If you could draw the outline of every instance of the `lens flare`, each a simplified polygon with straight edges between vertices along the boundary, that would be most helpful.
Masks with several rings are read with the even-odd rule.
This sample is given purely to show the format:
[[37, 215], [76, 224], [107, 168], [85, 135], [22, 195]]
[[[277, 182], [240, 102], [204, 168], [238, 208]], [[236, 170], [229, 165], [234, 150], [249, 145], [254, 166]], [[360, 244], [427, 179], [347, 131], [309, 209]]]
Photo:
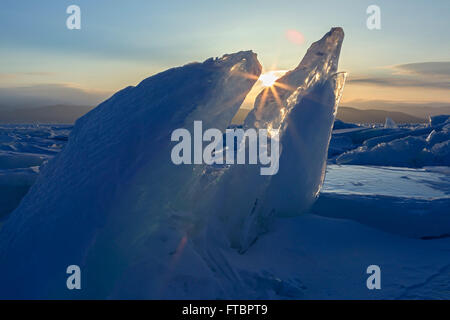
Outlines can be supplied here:
[[268, 72], [261, 75], [259, 79], [264, 87], [269, 87], [273, 86], [275, 82], [278, 78], [279, 77], [272, 72]]

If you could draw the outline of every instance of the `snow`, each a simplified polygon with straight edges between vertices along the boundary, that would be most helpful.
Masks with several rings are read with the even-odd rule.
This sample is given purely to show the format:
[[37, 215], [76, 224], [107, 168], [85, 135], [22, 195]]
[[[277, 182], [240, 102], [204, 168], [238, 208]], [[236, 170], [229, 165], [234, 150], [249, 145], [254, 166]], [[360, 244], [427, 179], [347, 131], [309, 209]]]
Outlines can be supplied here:
[[[392, 127], [385, 129], [368, 129], [340, 135], [339, 140], [348, 139], [347, 147], [336, 150], [333, 147], [337, 142], [332, 141], [331, 146], [335, 152], [332, 155], [337, 164], [380, 165], [420, 168], [426, 166], [450, 166], [450, 127], [448, 124], [449, 118], [444, 115], [433, 117], [430, 123], [430, 125], [426, 127], [414, 125], [404, 126], [397, 128]], [[345, 151], [339, 155], [339, 151]]]
[[8, 214], [16, 208], [25, 194], [35, 181], [36, 178], [39, 171], [39, 167], [29, 167], [31, 168], [26, 168], [3, 170], [0, 169], [0, 222], [6, 218]]
[[[262, 92], [244, 123], [245, 128], [279, 128], [280, 162], [278, 175], [261, 177], [258, 166], [174, 166], [170, 160], [170, 133], [178, 127], [192, 130], [193, 120], [202, 120], [204, 129], [213, 127], [225, 130], [261, 72], [261, 67], [254, 53], [245, 51], [168, 70], [120, 91], [83, 117], [74, 126], [32, 125], [0, 126], [0, 251], [0, 298], [26, 298], [227, 299], [367, 299], [450, 298], [450, 233], [449, 124], [448, 117], [433, 117], [428, 125], [397, 125], [393, 128], [357, 126], [334, 121], [346, 74], [336, 72], [343, 35], [342, 29], [334, 28], [309, 49], [299, 66], [278, 80], [278, 99], [271, 93], [263, 100]], [[82, 272], [82, 291], [66, 290], [66, 267], [73, 264], [80, 265]], [[368, 290], [366, 268], [372, 264], [380, 265], [382, 274], [382, 290]]]
[[334, 122], [333, 130], [347, 129], [354, 128], [358, 128], [359, 126], [355, 124], [350, 123], [346, 123], [338, 119], [337, 118]]
[[65, 125], [31, 125], [27, 124], [9, 125], [0, 125], [0, 222], [6, 219], [7, 215], [17, 207], [20, 201], [34, 182], [39, 172], [39, 167], [60, 151], [67, 141], [67, 136], [71, 129], [71, 126]]
[[[271, 232], [257, 242], [235, 263], [241, 268], [253, 271], [253, 283], [244, 278], [242, 282], [251, 284], [262, 283], [253, 297], [258, 298], [301, 299], [409, 299], [413, 298], [430, 299], [448, 299], [450, 272], [449, 239], [423, 240], [409, 238], [387, 233], [360, 224], [355, 221], [322, 217], [315, 215], [305, 215], [292, 218], [277, 219]], [[368, 290], [366, 286], [367, 275], [366, 268], [373, 264], [379, 265], [382, 273], [381, 290]], [[258, 277], [266, 279], [266, 285], [261, 281], [257, 281]]]
[[326, 181], [322, 189], [322, 193], [333, 193], [342, 194], [386, 196], [419, 198], [430, 200], [434, 198], [441, 198], [450, 197], [450, 177], [445, 169], [450, 167], [430, 167], [419, 169], [415, 169], [400, 167], [382, 167], [351, 165], [335, 165], [331, 164], [327, 166]]
[[419, 169], [390, 167], [346, 166], [331, 165], [327, 166], [327, 179], [320, 197], [312, 210], [317, 214], [329, 217], [348, 219], [369, 225], [378, 229], [405, 236], [418, 238], [425, 237], [438, 237], [442, 235], [450, 235], [450, 216], [447, 209], [450, 205], [450, 177], [448, 173], [448, 167]]
[[441, 124], [450, 123], [450, 115], [438, 115], [434, 116], [431, 116], [429, 120], [429, 123], [431, 127]]

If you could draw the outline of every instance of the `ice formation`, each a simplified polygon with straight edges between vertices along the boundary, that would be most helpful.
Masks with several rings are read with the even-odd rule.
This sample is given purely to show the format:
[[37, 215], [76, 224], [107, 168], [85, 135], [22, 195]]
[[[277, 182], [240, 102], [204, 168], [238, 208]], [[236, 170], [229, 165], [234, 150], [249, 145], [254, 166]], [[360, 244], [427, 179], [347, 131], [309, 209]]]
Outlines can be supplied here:
[[349, 148], [343, 153], [336, 157], [336, 163], [341, 164], [380, 165], [386, 165], [403, 167], [446, 166], [450, 166], [450, 117], [446, 115], [431, 117], [429, 125], [425, 127], [409, 126], [403, 126], [399, 128], [381, 129], [376, 130], [372, 129], [367, 129], [355, 132], [346, 133], [334, 138], [335, 141], [331, 143], [331, 148], [340, 140], [345, 139], [349, 139], [354, 147], [353, 149]]
[[12, 210], [16, 208], [22, 198], [34, 182], [39, 172], [39, 166], [43, 165], [56, 154], [60, 151], [65, 144], [71, 126], [65, 125], [27, 125], [20, 124], [16, 125], [0, 125], [0, 224]]
[[[252, 284], [242, 280], [258, 276], [238, 271], [236, 261], [229, 260], [231, 255], [245, 252], [268, 227], [273, 215], [296, 215], [308, 209], [317, 197], [324, 179], [328, 145], [337, 108], [345, 80], [345, 73], [336, 73], [343, 36], [342, 28], [334, 28], [312, 46], [298, 67], [277, 81], [278, 95], [262, 92], [255, 102], [255, 108], [245, 120], [245, 127], [278, 129], [281, 149], [280, 170], [276, 176], [261, 176], [258, 167], [249, 165], [216, 168], [207, 165], [177, 166], [170, 161], [170, 133], [177, 128], [192, 130], [194, 120], [202, 120], [204, 129], [217, 128], [224, 131], [261, 72], [261, 67], [254, 53], [247, 51], [174, 68], [144, 80], [137, 87], [127, 87], [78, 120], [63, 151], [43, 167], [36, 182], [2, 228], [0, 235], [0, 297], [17, 298], [131, 298], [190, 298], [259, 297]], [[81, 267], [86, 285], [80, 292], [71, 292], [65, 288], [67, 266], [75, 264]], [[266, 277], [267, 285], [274, 286], [277, 282]]]
[[338, 119], [336, 119], [333, 126], [333, 130], [348, 129], [354, 128], [358, 128], [359, 126], [355, 124], [351, 123], [346, 123]]
[[[65, 297], [59, 282], [65, 278], [64, 267], [73, 264], [88, 266], [98, 285], [85, 290], [86, 296], [106, 297], [114, 292], [112, 286], [102, 286], [102, 261], [114, 262], [105, 277], [113, 277], [117, 280], [124, 271], [133, 267], [132, 263], [153, 252], [154, 259], [153, 268], [159, 268], [158, 258], [169, 264], [173, 241], [179, 242], [186, 230], [171, 231], [176, 220], [168, 221], [170, 216], [188, 211], [197, 198], [186, 203], [185, 194], [189, 192], [191, 180], [201, 173], [201, 168], [173, 165], [170, 158], [170, 134], [175, 128], [192, 126], [194, 120], [203, 120], [203, 126], [225, 129], [261, 72], [261, 67], [254, 53], [247, 51], [171, 69], [144, 80], [137, 87], [127, 87], [78, 120], [63, 151], [44, 167], [37, 181], [1, 230], [0, 264], [2, 283], [0, 296], [19, 297]], [[148, 288], [156, 298], [159, 291]], [[29, 270], [30, 265], [37, 266], [33, 271]], [[189, 223], [184, 221], [183, 226], [188, 227]], [[23, 257], [22, 252], [30, 253]]]
[[384, 123], [384, 128], [393, 129], [397, 128], [397, 126], [395, 122], [391, 118], [387, 117], [386, 116], [385, 125]]

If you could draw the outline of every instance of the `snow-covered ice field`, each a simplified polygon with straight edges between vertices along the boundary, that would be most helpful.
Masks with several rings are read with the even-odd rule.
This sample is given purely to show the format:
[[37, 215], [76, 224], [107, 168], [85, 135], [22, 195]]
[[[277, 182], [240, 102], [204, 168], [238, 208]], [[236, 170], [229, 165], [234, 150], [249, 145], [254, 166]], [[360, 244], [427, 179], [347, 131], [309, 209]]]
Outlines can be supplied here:
[[7, 214], [13, 210], [18, 204], [35, 180], [41, 165], [60, 151], [67, 141], [72, 126], [68, 125], [33, 125], [29, 124], [17, 125], [18, 124], [10, 125], [2, 124], [0, 127], [0, 225]]
[[[231, 262], [238, 278], [246, 289], [241, 296], [237, 287], [235, 293], [239, 298], [328, 299], [396, 299], [415, 298], [450, 299], [450, 168], [436, 166], [421, 168], [329, 164], [324, 185], [318, 201], [309, 214], [291, 218], [277, 218], [269, 231], [265, 234], [243, 255], [232, 251], [226, 251], [226, 260]], [[9, 125], [0, 127], [0, 157], [4, 160], [8, 154], [10, 160], [1, 162], [0, 175], [0, 211], [6, 220], [6, 211], [11, 211], [35, 180], [42, 159], [49, 160], [64, 146], [71, 127], [54, 125], [37, 126]], [[367, 278], [366, 267], [372, 264], [380, 265], [382, 272], [382, 290], [368, 290], [365, 283]], [[248, 292], [249, 286], [255, 292]]]
[[322, 193], [374, 195], [380, 195], [398, 197], [408, 197], [422, 199], [445, 198], [450, 197], [450, 172], [448, 167], [434, 167], [416, 168], [368, 166], [358, 165], [339, 165], [331, 164], [327, 166], [327, 173], [325, 183], [322, 189]]

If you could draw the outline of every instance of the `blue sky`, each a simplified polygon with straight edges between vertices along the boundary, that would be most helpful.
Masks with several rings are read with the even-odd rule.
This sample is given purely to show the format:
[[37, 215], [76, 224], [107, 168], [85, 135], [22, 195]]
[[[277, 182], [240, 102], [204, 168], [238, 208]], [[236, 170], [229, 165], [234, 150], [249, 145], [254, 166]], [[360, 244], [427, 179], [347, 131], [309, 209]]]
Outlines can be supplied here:
[[[349, 71], [350, 77], [344, 95], [344, 101], [371, 100], [397, 100], [407, 102], [437, 102], [450, 103], [449, 83], [450, 75], [450, 23], [448, 19], [450, 1], [311, 1], [233, 1], [200, 1], [196, 0], [148, 1], [139, 0], [127, 1], [80, 0], [76, 1], [36, 1], [2, 0], [0, 15], [0, 88], [8, 88], [12, 94], [23, 92], [34, 95], [43, 86], [64, 92], [68, 89], [91, 95], [94, 102], [123, 87], [136, 84], [148, 76], [171, 67], [241, 50], [253, 49], [265, 69], [290, 69], [297, 65], [312, 42], [316, 41], [333, 26], [343, 26], [346, 35], [341, 56], [340, 70]], [[381, 30], [367, 30], [366, 25], [366, 7], [376, 3], [381, 9]], [[81, 30], [67, 30], [65, 23], [67, 18], [66, 9], [71, 3], [81, 7]], [[292, 29], [302, 32], [306, 42], [300, 45], [288, 41], [285, 34]], [[44, 94], [53, 94], [51, 89]]]

